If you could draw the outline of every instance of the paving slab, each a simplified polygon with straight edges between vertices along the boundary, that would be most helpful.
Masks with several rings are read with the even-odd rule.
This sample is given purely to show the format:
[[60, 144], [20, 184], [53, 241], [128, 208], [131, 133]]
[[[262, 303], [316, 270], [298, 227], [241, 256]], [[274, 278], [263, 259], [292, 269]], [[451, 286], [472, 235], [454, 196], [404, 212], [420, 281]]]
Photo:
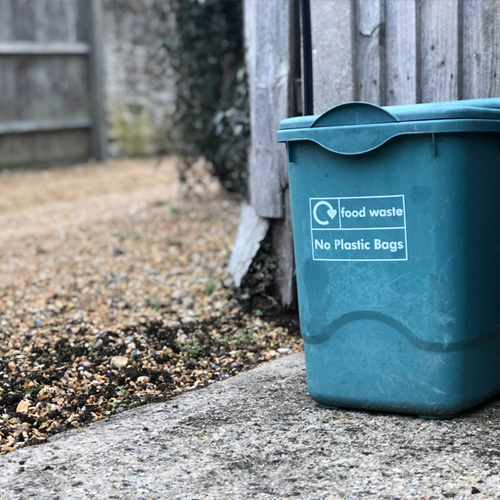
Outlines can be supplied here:
[[303, 354], [294, 354], [203, 389], [183, 394], [164, 403], [147, 405], [79, 429], [60, 434], [44, 444], [18, 450], [0, 458], [0, 496], [1, 500], [142, 499], [258, 499], [294, 498], [301, 499], [464, 499], [500, 499], [500, 399], [451, 420], [426, 420], [410, 416], [321, 408], [307, 396]]

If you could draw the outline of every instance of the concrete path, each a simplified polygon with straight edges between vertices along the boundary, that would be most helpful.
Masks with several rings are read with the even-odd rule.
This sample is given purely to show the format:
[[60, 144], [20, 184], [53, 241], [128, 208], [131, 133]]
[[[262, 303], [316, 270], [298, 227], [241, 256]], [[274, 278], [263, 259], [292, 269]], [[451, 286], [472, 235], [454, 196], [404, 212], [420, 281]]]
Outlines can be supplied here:
[[303, 354], [286, 357], [204, 389], [182, 395], [165, 403], [145, 406], [84, 428], [64, 433], [43, 445], [22, 449], [0, 458], [0, 496], [1, 500], [142, 499], [266, 499], [286, 498], [309, 499], [462, 499], [500, 499], [500, 399], [450, 421], [426, 420], [413, 417], [319, 408], [306, 394]]

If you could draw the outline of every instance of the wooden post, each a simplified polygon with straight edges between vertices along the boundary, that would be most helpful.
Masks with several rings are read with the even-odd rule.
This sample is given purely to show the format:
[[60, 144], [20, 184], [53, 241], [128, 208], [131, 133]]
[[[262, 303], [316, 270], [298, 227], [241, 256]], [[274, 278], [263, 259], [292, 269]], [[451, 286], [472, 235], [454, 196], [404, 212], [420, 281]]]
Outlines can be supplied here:
[[[272, 233], [274, 254], [280, 270], [277, 279], [280, 301], [285, 306], [293, 305], [295, 298], [293, 243], [291, 226], [286, 151], [284, 145], [276, 143], [276, 135], [281, 120], [296, 114], [296, 79], [300, 57], [299, 53], [298, 4], [297, 0], [244, 0], [246, 55], [249, 86], [251, 126], [251, 143], [249, 155], [250, 190], [252, 209], [259, 218], [266, 219]], [[265, 227], [253, 219], [250, 225], [244, 216], [239, 229], [245, 224], [249, 225], [248, 234], [245, 238], [238, 238], [233, 253], [231, 266], [234, 278], [238, 281], [241, 274], [246, 272], [259, 246], [254, 244], [262, 239], [262, 232], [250, 228]], [[249, 255], [248, 248], [254, 249], [253, 255]]]
[[89, 43], [91, 48], [89, 56], [90, 57], [89, 64], [91, 116], [92, 126], [91, 130], [92, 152], [94, 158], [99, 161], [106, 161], [107, 155], [106, 118], [104, 104], [104, 82], [103, 45], [102, 36], [103, 32], [102, 19], [103, 15], [102, 6], [102, 0], [89, 0], [88, 10], [89, 9], [88, 21], [89, 25]]
[[293, 10], [295, 2], [291, 0], [245, 0], [245, 32], [247, 49], [247, 61], [250, 101], [251, 133], [250, 159], [249, 163], [251, 203], [260, 217], [271, 218], [282, 218], [284, 214], [283, 192], [287, 185], [287, 166], [285, 148], [276, 142], [276, 134], [281, 120], [292, 115], [291, 100], [293, 89], [293, 71], [291, 65], [292, 58]]

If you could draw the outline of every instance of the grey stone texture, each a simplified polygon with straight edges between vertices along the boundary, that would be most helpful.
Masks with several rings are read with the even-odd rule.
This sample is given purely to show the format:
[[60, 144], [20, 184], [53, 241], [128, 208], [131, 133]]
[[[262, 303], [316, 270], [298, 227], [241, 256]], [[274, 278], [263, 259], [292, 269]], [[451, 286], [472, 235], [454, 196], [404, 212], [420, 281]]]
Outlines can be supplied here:
[[174, 26], [171, 19], [166, 19], [159, 16], [159, 2], [154, 9], [152, 3], [144, 0], [125, 2], [113, 0], [104, 0], [103, 5], [103, 39], [105, 102], [108, 130], [109, 152], [111, 156], [128, 156], [162, 154], [168, 151], [170, 132], [172, 128], [176, 89], [172, 71], [167, 53], [162, 44], [164, 39], [174, 36]]
[[135, 499], [337, 499], [495, 499], [500, 498], [500, 399], [495, 400], [451, 420], [425, 420], [418, 417], [321, 408], [307, 395], [303, 354], [290, 355], [204, 389], [183, 394], [164, 403], [148, 405], [96, 423], [88, 427], [64, 433], [39, 446], [22, 449], [0, 458], [0, 493], [3, 500]]

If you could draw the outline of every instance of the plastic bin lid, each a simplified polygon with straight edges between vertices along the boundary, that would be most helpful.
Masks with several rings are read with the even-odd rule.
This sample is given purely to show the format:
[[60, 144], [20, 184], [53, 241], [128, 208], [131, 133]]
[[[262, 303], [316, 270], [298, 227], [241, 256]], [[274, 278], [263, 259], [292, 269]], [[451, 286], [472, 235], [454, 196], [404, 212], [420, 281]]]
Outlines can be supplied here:
[[362, 102], [353, 102], [339, 105], [318, 116], [304, 116], [286, 119], [281, 122], [278, 134], [278, 142], [284, 142], [306, 140], [315, 142], [328, 150], [341, 154], [360, 154], [373, 150], [394, 137], [401, 135], [429, 133], [460, 132], [500, 132], [500, 98], [456, 101], [436, 103], [382, 107]]

